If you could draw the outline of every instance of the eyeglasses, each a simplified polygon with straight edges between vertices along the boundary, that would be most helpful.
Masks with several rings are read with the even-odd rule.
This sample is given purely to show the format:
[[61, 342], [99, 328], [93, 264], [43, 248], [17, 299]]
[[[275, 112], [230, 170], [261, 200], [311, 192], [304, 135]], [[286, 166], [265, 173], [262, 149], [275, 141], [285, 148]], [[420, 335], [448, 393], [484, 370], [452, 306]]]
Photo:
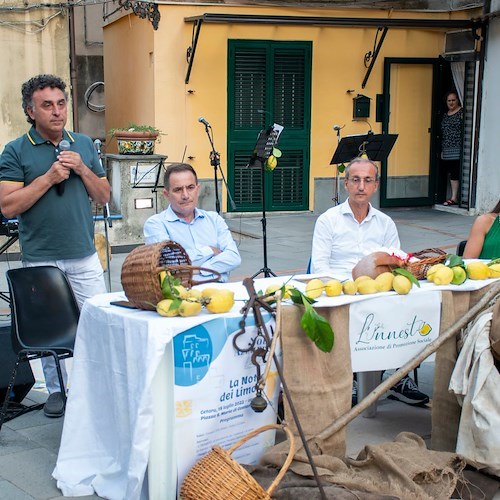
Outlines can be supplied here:
[[356, 185], [360, 185], [362, 181], [365, 185], [370, 185], [378, 181], [377, 180], [377, 179], [369, 177], [364, 178], [356, 177], [352, 177], [354, 178], [349, 178], [346, 180]]

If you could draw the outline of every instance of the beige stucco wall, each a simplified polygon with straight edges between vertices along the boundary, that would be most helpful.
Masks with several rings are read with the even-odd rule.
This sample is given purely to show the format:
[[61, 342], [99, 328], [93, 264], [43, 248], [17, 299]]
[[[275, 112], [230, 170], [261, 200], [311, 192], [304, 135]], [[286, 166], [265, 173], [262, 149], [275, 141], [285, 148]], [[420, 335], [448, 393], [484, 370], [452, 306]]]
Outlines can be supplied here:
[[[162, 5], [159, 29], [155, 33], [148, 21], [127, 16], [105, 27], [106, 125], [108, 129], [131, 121], [153, 123], [165, 133], [156, 152], [167, 155], [170, 162], [189, 158], [201, 177], [210, 177], [212, 169], [208, 159], [210, 148], [203, 126], [197, 122], [200, 115], [212, 124], [216, 148], [221, 154], [221, 166], [226, 172], [227, 90], [227, 39], [305, 40], [313, 42], [312, 78], [310, 198], [312, 204], [315, 177], [331, 176], [334, 170], [329, 164], [338, 139], [332, 128], [334, 124], [345, 125], [342, 135], [366, 133], [370, 127], [376, 133], [381, 131], [380, 124], [375, 122], [375, 96], [382, 91], [384, 57], [437, 57], [443, 50], [444, 30], [404, 29], [390, 29], [365, 89], [361, 85], [367, 70], [364, 64], [364, 54], [373, 50], [376, 28], [361, 28], [224, 24], [203, 24], [189, 84], [184, 83], [187, 68], [186, 50], [191, 44], [193, 25], [184, 21], [184, 17], [221, 12], [234, 14], [305, 15], [303, 10], [291, 8], [285, 9], [212, 6]], [[312, 16], [353, 17], [434, 18], [449, 19], [449, 14], [422, 14], [405, 12], [320, 10], [307, 9], [306, 14]], [[352, 120], [352, 98], [359, 93], [372, 97], [369, 122]], [[400, 133], [405, 132], [402, 122]], [[121, 54], [115, 52], [120, 46]]]
[[[21, 84], [33, 76], [40, 73], [52, 73], [62, 77], [69, 85], [69, 45], [67, 19], [59, 9], [46, 8], [35, 9], [20, 13], [2, 11], [2, 25], [0, 25], [0, 66], [2, 73], [0, 80], [0, 151], [2, 151], [6, 143], [23, 134], [29, 127], [21, 106]], [[40, 25], [43, 18], [44, 26]], [[68, 123], [68, 129], [73, 127]]]

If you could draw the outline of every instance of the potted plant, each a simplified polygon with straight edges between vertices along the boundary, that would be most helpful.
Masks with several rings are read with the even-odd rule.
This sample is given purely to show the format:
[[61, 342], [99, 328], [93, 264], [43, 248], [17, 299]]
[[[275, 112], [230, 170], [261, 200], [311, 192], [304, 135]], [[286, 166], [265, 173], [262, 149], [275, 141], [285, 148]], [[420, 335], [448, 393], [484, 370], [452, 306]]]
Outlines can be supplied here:
[[133, 123], [131, 123], [122, 128], [114, 128], [109, 131], [110, 136], [116, 138], [119, 154], [142, 155], [146, 155], [153, 154], [155, 143], [161, 133], [156, 127], [148, 125], [140, 125]]

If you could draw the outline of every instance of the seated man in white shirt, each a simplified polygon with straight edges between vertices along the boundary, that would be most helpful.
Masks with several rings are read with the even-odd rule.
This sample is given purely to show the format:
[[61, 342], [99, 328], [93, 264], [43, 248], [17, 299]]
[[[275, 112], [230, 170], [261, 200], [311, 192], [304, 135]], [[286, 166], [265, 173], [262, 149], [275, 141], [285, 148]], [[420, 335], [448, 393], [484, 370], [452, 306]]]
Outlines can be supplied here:
[[[369, 202], [379, 186], [379, 175], [377, 165], [366, 158], [356, 158], [346, 166], [344, 184], [349, 197], [345, 202], [328, 210], [317, 219], [313, 235], [311, 265], [311, 272], [329, 275], [340, 280], [352, 279], [352, 270], [361, 258], [384, 247], [400, 249], [400, 243], [397, 229], [392, 219], [373, 207]], [[391, 388], [390, 397], [412, 405], [423, 405], [429, 401], [428, 396], [420, 392], [412, 379], [408, 376]], [[357, 403], [356, 385], [353, 384], [353, 404]]]
[[[202, 210], [197, 207], [200, 188], [196, 173], [192, 166], [182, 163], [174, 163], [167, 168], [164, 177], [164, 196], [169, 202], [168, 209], [147, 219], [143, 229], [146, 244], [150, 244], [170, 240], [180, 244], [187, 252], [193, 266], [207, 268], [221, 274], [221, 281], [227, 282], [231, 271], [240, 265], [241, 259], [235, 242], [227, 225], [221, 216], [215, 212]], [[193, 280], [203, 280], [215, 277], [209, 271], [201, 271], [199, 275], [194, 275]]]

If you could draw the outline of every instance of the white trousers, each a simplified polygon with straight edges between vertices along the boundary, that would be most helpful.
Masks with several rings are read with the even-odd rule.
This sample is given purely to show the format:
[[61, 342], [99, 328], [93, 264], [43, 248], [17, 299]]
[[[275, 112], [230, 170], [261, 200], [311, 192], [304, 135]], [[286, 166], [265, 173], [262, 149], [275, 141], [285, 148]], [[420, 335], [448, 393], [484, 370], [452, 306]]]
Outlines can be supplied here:
[[[96, 252], [93, 255], [79, 259], [73, 259], [57, 260], [34, 262], [23, 261], [23, 267], [33, 267], [49, 265], [58, 267], [65, 273], [70, 283], [79, 306], [81, 308], [85, 300], [95, 295], [107, 292], [102, 267]], [[60, 391], [60, 387], [57, 374], [56, 364], [52, 357], [45, 357], [41, 360], [47, 389], [49, 394]], [[67, 373], [64, 361], [61, 361], [61, 369], [65, 386], [67, 382]]]

